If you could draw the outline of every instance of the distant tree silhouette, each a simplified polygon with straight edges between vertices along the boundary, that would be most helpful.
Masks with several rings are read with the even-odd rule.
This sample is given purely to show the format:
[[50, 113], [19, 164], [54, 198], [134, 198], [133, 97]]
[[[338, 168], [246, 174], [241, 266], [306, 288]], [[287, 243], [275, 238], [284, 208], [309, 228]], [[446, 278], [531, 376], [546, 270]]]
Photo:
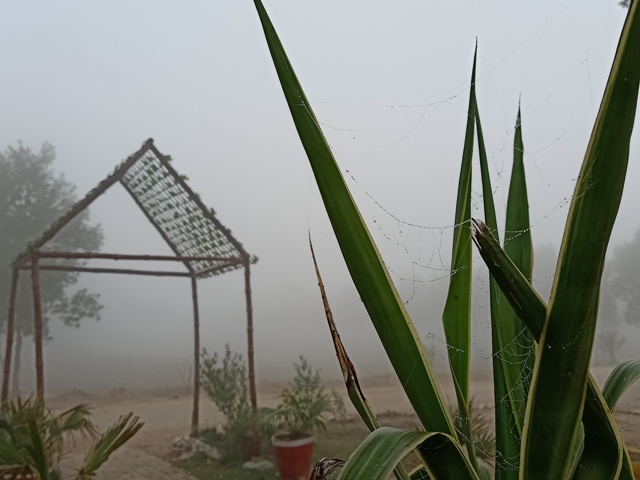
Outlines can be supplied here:
[[[0, 152], [0, 323], [5, 329], [9, 289], [11, 278], [11, 263], [19, 253], [25, 250], [28, 242], [34, 240], [54, 221], [69, 209], [76, 200], [75, 187], [61, 174], [56, 174], [52, 167], [56, 155], [54, 147], [48, 144], [42, 145], [39, 152], [34, 152], [20, 143], [15, 147], [8, 147], [4, 152]], [[59, 318], [68, 326], [78, 327], [83, 318], [98, 318], [102, 307], [98, 300], [98, 295], [83, 289], [72, 289], [78, 279], [78, 274], [73, 272], [44, 272], [41, 279], [41, 290], [45, 339], [50, 337], [48, 323], [52, 318]], [[98, 250], [103, 238], [99, 225], [89, 225], [88, 212], [84, 211], [48, 243], [52, 249], [69, 251]], [[16, 336], [13, 387], [14, 393], [18, 393], [21, 346], [23, 338], [33, 336], [33, 307], [30, 285], [30, 274], [22, 272], [16, 309]], [[66, 264], [79, 263], [64, 260]]]
[[624, 337], [620, 334], [620, 315], [618, 309], [618, 302], [613, 293], [612, 285], [611, 268], [605, 268], [604, 278], [603, 279], [598, 310], [598, 320], [596, 341], [595, 345], [598, 351], [604, 354], [606, 358], [600, 358], [601, 363], [603, 362], [609, 365], [614, 365], [618, 363], [618, 354], [625, 341]]

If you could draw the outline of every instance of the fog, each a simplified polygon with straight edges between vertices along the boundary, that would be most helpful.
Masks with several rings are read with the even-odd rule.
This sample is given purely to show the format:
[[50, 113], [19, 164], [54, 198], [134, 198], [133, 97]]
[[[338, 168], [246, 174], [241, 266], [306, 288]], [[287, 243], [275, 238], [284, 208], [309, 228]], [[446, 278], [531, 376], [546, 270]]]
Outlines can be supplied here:
[[[174, 166], [249, 252], [260, 257], [252, 272], [257, 380], [282, 379], [292, 374], [291, 363], [303, 354], [329, 378], [339, 375], [307, 242], [310, 233], [337, 324], [349, 354], [361, 375], [387, 375], [392, 371], [346, 270], [282, 94], [252, 1], [232, 1], [175, 3], [166, 1], [92, 2], [62, 1], [3, 2], [0, 7], [0, 149], [21, 142], [36, 151], [44, 141], [57, 147], [56, 168], [75, 184], [80, 198], [151, 136], [161, 153], [172, 155]], [[610, 68], [625, 12], [614, 0], [502, 2], [394, 2], [266, 0], [265, 5], [365, 219], [437, 367], [444, 370], [446, 350], [440, 320], [448, 281], [455, 199], [468, 101], [470, 73], [476, 37], [479, 49], [477, 91], [501, 225], [508, 189], [514, 127], [520, 94], [534, 244], [558, 250], [572, 192]], [[55, 321], [51, 326], [52, 340], [46, 345], [45, 376], [48, 390], [88, 389], [179, 384], [188, 377], [193, 341], [190, 285], [186, 279], [81, 274], [79, 284], [101, 294], [102, 318], [72, 330]], [[202, 344], [210, 352], [223, 350], [225, 343], [246, 354], [246, 326], [243, 272], [239, 270], [199, 282]], [[89, 208], [92, 222], [101, 224], [105, 237], [101, 251], [113, 253], [172, 254], [122, 187], [115, 185]], [[638, 227], [640, 135], [635, 129], [627, 185], [611, 245], [631, 240]], [[480, 266], [473, 275], [479, 303], [474, 309], [474, 364], [487, 367], [491, 359], [486, 306], [487, 275]], [[24, 387], [33, 385], [33, 352], [28, 344], [23, 357]], [[623, 327], [627, 340], [620, 359], [637, 354], [632, 347], [640, 329]], [[481, 190], [474, 175], [473, 217], [483, 218]], [[553, 273], [537, 269], [537, 282]]]

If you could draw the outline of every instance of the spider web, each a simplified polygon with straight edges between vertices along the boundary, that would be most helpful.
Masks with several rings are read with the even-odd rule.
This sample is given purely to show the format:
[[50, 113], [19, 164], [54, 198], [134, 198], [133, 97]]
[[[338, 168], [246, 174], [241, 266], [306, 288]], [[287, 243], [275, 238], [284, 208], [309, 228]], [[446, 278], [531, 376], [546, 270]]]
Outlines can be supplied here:
[[[414, 139], [422, 130], [423, 124], [433, 120], [448, 106], [468, 102], [469, 83], [464, 81], [456, 85], [453, 92], [433, 101], [391, 105], [321, 102], [322, 109], [345, 108], [366, 111], [366, 122], [340, 126], [319, 117], [318, 123], [331, 141], [341, 146], [332, 149], [401, 297], [414, 318], [424, 317], [424, 305], [420, 304], [420, 298], [431, 298], [435, 292], [441, 296], [441, 304], [433, 307], [423, 339], [431, 363], [448, 369], [448, 356], [455, 355], [456, 347], [448, 344], [439, 325], [447, 287], [454, 272], [450, 270], [451, 240], [456, 225], [450, 223], [424, 223], [414, 215], [399, 213], [398, 204], [386, 197], [385, 188], [393, 188], [393, 180], [377, 181], [369, 176], [368, 166], [360, 166], [356, 159], [358, 147], [341, 148], [349, 140], [357, 142], [370, 131], [378, 132], [379, 127], [388, 123], [405, 125], [400, 135], [396, 127], [393, 136], [378, 136], [360, 152], [373, 145], [390, 150]], [[556, 228], [565, 217], [571, 202], [577, 178], [557, 175], [549, 159], [562, 154], [571, 138], [579, 105], [593, 91], [590, 69], [592, 50], [588, 49], [583, 57], [577, 60], [542, 99], [524, 111], [525, 167], [529, 181], [533, 179], [537, 189], [536, 194], [554, 199], [552, 205], [542, 210], [534, 210], [530, 227], [535, 242], [537, 233], [548, 227]], [[469, 242], [464, 248], [473, 248], [473, 253], [472, 362], [479, 370], [490, 371], [495, 361], [519, 365], [521, 374], [515, 381], [511, 391], [496, 400], [496, 409], [511, 408], [510, 402], [524, 402], [533, 371], [529, 355], [520, 354], [531, 344], [525, 328], [511, 342], [495, 353], [491, 350], [490, 296], [488, 274], [482, 260]], [[575, 82], [576, 75], [583, 77], [572, 107], [567, 111], [564, 126], [545, 142], [528, 151], [526, 113], [545, 109], [554, 98], [556, 90]], [[507, 127], [497, 141], [485, 131], [497, 211], [505, 206], [509, 180], [505, 173], [509, 173], [513, 149], [514, 127]], [[491, 453], [491, 405], [480, 405], [480, 412], [485, 418], [478, 417], [476, 428], [481, 432], [471, 440], [480, 454], [509, 469], [519, 469], [519, 455], [508, 457]], [[506, 118], [505, 125], [515, 123], [515, 114], [505, 108], [493, 80], [494, 70], [545, 28], [545, 24], [489, 70], [480, 74], [477, 85], [480, 90], [489, 86]], [[472, 197], [472, 218], [483, 218], [483, 194], [478, 179], [474, 178]], [[538, 288], [553, 281], [553, 271], [539, 272], [534, 265], [534, 286]], [[620, 430], [627, 428], [640, 402], [639, 396], [631, 412], [626, 412]], [[402, 165], [394, 164], [394, 171], [401, 185], [411, 184], [402, 180]], [[416, 188], [408, 187], [400, 195], [414, 192]], [[452, 412], [457, 423], [465, 420]], [[474, 171], [478, 171], [478, 159], [474, 158]], [[571, 2], [561, 9], [558, 15], [562, 15]], [[583, 185], [580, 191], [585, 192], [590, 185]], [[508, 232], [499, 231], [501, 239]], [[451, 189], [455, 190], [456, 183], [452, 182]]]

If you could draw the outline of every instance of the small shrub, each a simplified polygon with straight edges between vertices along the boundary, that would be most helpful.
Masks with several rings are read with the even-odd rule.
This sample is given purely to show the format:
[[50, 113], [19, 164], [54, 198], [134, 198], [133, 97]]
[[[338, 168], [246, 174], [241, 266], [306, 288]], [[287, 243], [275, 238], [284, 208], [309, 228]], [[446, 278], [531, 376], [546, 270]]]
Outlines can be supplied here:
[[241, 354], [232, 352], [227, 343], [224, 356], [221, 360], [216, 352], [211, 357], [205, 349], [201, 354], [202, 362], [201, 381], [204, 391], [225, 417], [226, 421], [224, 428], [226, 443], [222, 453], [226, 458], [235, 458], [239, 456], [243, 440], [251, 432], [252, 420], [252, 414], [248, 399], [247, 386], [247, 368]]

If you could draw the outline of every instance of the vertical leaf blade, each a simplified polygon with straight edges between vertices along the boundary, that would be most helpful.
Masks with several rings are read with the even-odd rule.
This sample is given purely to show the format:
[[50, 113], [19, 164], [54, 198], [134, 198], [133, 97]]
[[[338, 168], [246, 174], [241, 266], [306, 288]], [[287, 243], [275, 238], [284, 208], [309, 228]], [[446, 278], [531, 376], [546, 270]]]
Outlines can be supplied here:
[[365, 224], [352, 198], [313, 112], [276, 33], [260, 0], [254, 0], [263, 27], [267, 44], [296, 128], [307, 155], [330, 221], [352, 279], [399, 379], [416, 413], [427, 430], [447, 433], [453, 436], [455, 431], [434, 377], [430, 369], [420, 340]]
[[459, 413], [462, 418], [463, 435], [469, 455], [476, 468], [477, 466], [472, 439], [469, 415], [469, 399], [471, 334], [470, 330], [471, 322], [472, 255], [471, 240], [471, 187], [474, 134], [474, 125], [476, 113], [475, 90], [477, 47], [476, 47], [472, 70], [469, 104], [462, 158], [457, 194], [454, 228], [450, 283], [442, 318], [447, 345], [449, 362], [455, 389]]
[[[584, 439], [583, 453], [572, 479], [577, 480], [615, 480], [634, 480], [630, 460], [623, 443], [612, 415], [594, 379], [589, 375], [587, 382], [587, 390], [583, 415]], [[509, 303], [525, 324], [535, 340], [539, 339], [542, 333], [547, 310], [547, 306], [513, 262], [500, 247], [484, 224], [475, 222], [474, 240], [482, 257]]]
[[[519, 457], [522, 423], [519, 418], [517, 401], [521, 399], [520, 385], [518, 381], [520, 373], [519, 359], [514, 359], [510, 352], [513, 347], [518, 332], [513, 321], [516, 315], [509, 312], [510, 308], [492, 276], [489, 285], [492, 346], [495, 412], [496, 456], [495, 474], [496, 480], [515, 480], [518, 476], [518, 472], [514, 465]], [[476, 126], [478, 137], [479, 156], [483, 195], [484, 213], [487, 226], [498, 239], [497, 220], [486, 151], [479, 110], [476, 104]]]
[[437, 464], [427, 468], [429, 477], [435, 479], [479, 480], [454, 438], [440, 433], [409, 431], [386, 427], [373, 431], [351, 456], [341, 471], [338, 480], [362, 479], [371, 480], [386, 480], [395, 466], [411, 451], [418, 449], [423, 456], [439, 458]]
[[[522, 137], [521, 110], [519, 105], [515, 129], [513, 163], [506, 212], [504, 248], [505, 252], [523, 274], [526, 279], [531, 283], [533, 266], [533, 249], [530, 225], [528, 197], [524, 164], [524, 146]], [[514, 367], [510, 371], [509, 386], [519, 425], [523, 425], [526, 409], [526, 402], [531, 374], [534, 367], [535, 357], [535, 342], [532, 335], [526, 328], [522, 321], [508, 303], [503, 302], [502, 316], [505, 323], [509, 325], [510, 333], [507, 343], [510, 347], [504, 353], [506, 362]]]
[[599, 289], [607, 247], [622, 195], [629, 156], [629, 144], [636, 112], [640, 74], [640, 18], [637, 14], [639, 2], [634, 2], [630, 8], [604, 95], [577, 183], [569, 213], [547, 316], [539, 345], [530, 393], [522, 452], [523, 479], [543, 478], [552, 480], [566, 478], [568, 467], [566, 459], [576, 445], [585, 398], [589, 365], [595, 329]]
[[[361, 389], [355, 368], [348, 355], [335, 324], [322, 278], [320, 273], [312, 243], [309, 237], [310, 248], [323, 303], [326, 317], [330, 332], [349, 398], [362, 419], [371, 432], [381, 427], [380, 423], [372, 410]], [[399, 463], [394, 470], [394, 474], [398, 480], [409, 480], [409, 476], [403, 466]]]

